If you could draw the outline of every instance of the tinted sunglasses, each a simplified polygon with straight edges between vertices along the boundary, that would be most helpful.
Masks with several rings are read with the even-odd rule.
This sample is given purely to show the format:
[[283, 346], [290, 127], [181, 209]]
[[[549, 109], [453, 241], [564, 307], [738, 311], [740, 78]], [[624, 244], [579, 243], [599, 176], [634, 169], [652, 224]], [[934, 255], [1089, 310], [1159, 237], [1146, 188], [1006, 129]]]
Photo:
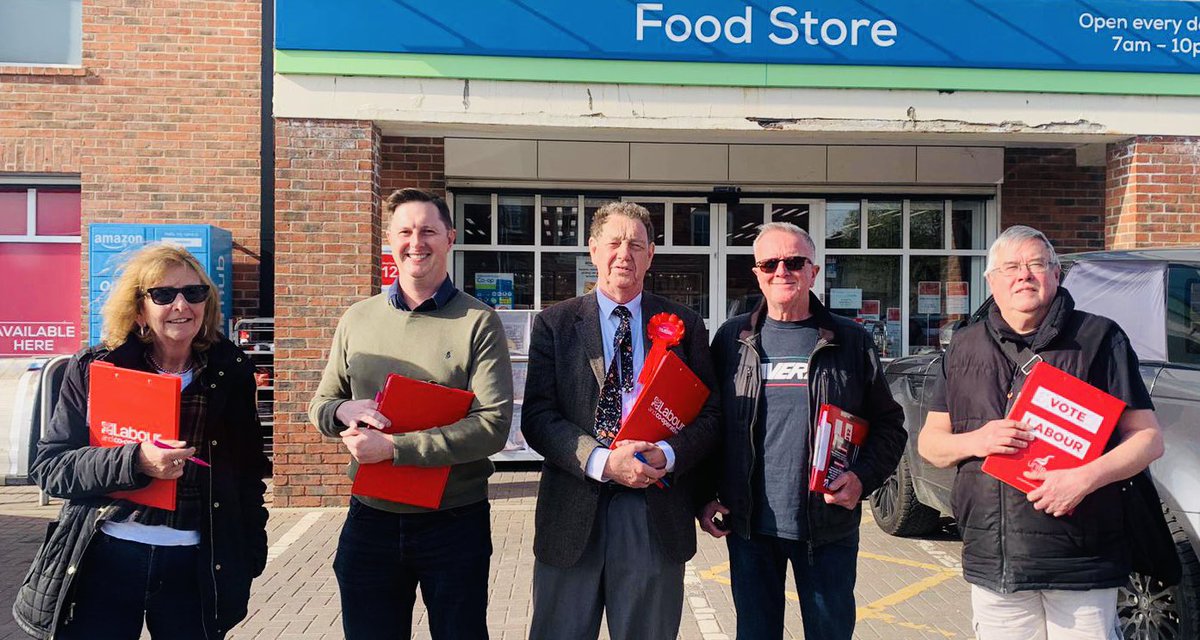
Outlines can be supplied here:
[[178, 294], [182, 293], [186, 302], [193, 304], [204, 302], [207, 298], [209, 293], [209, 286], [201, 283], [196, 285], [188, 285], [180, 288], [172, 287], [154, 287], [146, 289], [143, 293], [158, 305], [169, 305], [175, 300]]
[[787, 270], [792, 271], [798, 271], [804, 268], [808, 264], [812, 264], [811, 260], [804, 256], [790, 256], [785, 258], [776, 258], [766, 259], [755, 263], [755, 267], [765, 273], [774, 273], [781, 261]]

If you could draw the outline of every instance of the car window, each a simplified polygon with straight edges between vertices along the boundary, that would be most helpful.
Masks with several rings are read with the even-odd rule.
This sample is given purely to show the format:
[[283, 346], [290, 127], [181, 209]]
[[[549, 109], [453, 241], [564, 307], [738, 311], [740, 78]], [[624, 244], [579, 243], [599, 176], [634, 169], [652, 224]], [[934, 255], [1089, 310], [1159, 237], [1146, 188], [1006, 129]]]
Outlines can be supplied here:
[[1200, 365], [1200, 268], [1192, 266], [1172, 265], [1169, 270], [1167, 305], [1167, 328], [1168, 356], [1170, 361], [1176, 363]]

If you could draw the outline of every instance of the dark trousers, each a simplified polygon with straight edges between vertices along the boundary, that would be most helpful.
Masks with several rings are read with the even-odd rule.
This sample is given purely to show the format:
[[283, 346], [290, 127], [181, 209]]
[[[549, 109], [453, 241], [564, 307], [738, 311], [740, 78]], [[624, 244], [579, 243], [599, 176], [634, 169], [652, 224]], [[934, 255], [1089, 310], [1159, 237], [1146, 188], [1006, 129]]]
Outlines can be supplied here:
[[63, 621], [55, 638], [59, 640], [136, 640], [141, 636], [144, 622], [152, 637], [187, 640], [218, 639], [225, 634], [205, 633], [198, 570], [198, 549], [194, 547], [155, 546], [113, 538], [97, 531], [85, 555], [75, 579], [73, 596], [65, 604]]
[[776, 640], [783, 637], [785, 605], [784, 590], [788, 562], [792, 565], [799, 597], [805, 637], [826, 640], [851, 640], [856, 618], [854, 594], [858, 545], [857, 532], [848, 539], [813, 548], [811, 564], [808, 555], [808, 543], [755, 534], [748, 541], [735, 533], [726, 537], [730, 557], [732, 589], [737, 618], [737, 640]]
[[570, 568], [555, 567], [539, 561], [535, 562], [533, 577], [533, 612], [529, 640], [594, 640], [598, 637], [602, 618], [606, 618], [611, 640], [663, 640], [677, 638], [682, 609], [684, 565], [670, 561], [663, 554], [650, 528], [643, 491], [623, 491], [606, 488], [601, 494], [591, 535], [579, 561]]
[[489, 568], [492, 550], [489, 509], [487, 501], [448, 510], [424, 513], [400, 514], [374, 509], [352, 498], [347, 518], [341, 533], [333, 566], [340, 590], [344, 635], [350, 640], [410, 638], [416, 590], [419, 584], [428, 615], [431, 635], [436, 640], [472, 640], [488, 638], [486, 619]]

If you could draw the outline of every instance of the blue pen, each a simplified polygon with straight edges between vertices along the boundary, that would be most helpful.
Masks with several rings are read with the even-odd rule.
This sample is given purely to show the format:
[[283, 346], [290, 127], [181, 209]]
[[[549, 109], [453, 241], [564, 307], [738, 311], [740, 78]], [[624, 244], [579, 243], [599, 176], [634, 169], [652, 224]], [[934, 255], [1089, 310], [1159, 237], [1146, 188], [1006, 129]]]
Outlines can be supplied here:
[[[670, 486], [669, 481], [664, 477], [659, 480], [654, 484], [660, 488], [660, 489], [664, 489]], [[645, 464], [649, 466], [653, 466], [647, 460], [640, 452], [635, 452], [634, 455], [636, 459]]]

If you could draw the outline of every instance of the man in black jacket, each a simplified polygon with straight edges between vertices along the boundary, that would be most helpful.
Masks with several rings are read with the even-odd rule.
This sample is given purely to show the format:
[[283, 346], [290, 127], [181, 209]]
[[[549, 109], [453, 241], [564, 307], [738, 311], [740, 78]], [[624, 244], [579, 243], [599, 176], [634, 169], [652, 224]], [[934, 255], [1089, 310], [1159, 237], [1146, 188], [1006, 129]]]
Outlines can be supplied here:
[[[939, 467], [958, 466], [952, 502], [963, 541], [963, 570], [971, 589], [976, 633], [980, 639], [1116, 639], [1117, 588], [1126, 583], [1129, 565], [1118, 482], [1143, 470], [1164, 451], [1149, 395], [1138, 372], [1138, 361], [1125, 334], [1112, 320], [1075, 310], [1070, 293], [1058, 286], [1061, 270], [1053, 248], [1042, 232], [1016, 225], [1000, 235], [989, 250], [987, 277], [995, 303], [987, 318], [955, 333], [943, 362], [919, 442], [920, 455]], [[1038, 361], [1044, 361], [1122, 400], [1127, 405], [1102, 456], [1087, 464], [1063, 470], [1032, 470], [1024, 475], [1043, 484], [1026, 494], [980, 471], [983, 457], [1023, 450], [1035, 436], [1027, 423], [1005, 419], [1029, 370]]]
[[[755, 273], [765, 300], [753, 312], [730, 319], [720, 328], [712, 346], [723, 410], [717, 496], [700, 510], [700, 525], [710, 536], [727, 538], [739, 638], [781, 638], [784, 626], [784, 583], [789, 560], [795, 574], [806, 637], [835, 640], [851, 638], [855, 621], [854, 590], [862, 497], [874, 490], [895, 470], [906, 441], [901, 407], [893, 400], [870, 336], [852, 320], [832, 315], [810, 291], [821, 268], [815, 263], [815, 248], [808, 233], [789, 223], [763, 224], [754, 243]], [[832, 496], [807, 491], [817, 408], [830, 404], [869, 421], [868, 439], [847, 472], [832, 482]]]

